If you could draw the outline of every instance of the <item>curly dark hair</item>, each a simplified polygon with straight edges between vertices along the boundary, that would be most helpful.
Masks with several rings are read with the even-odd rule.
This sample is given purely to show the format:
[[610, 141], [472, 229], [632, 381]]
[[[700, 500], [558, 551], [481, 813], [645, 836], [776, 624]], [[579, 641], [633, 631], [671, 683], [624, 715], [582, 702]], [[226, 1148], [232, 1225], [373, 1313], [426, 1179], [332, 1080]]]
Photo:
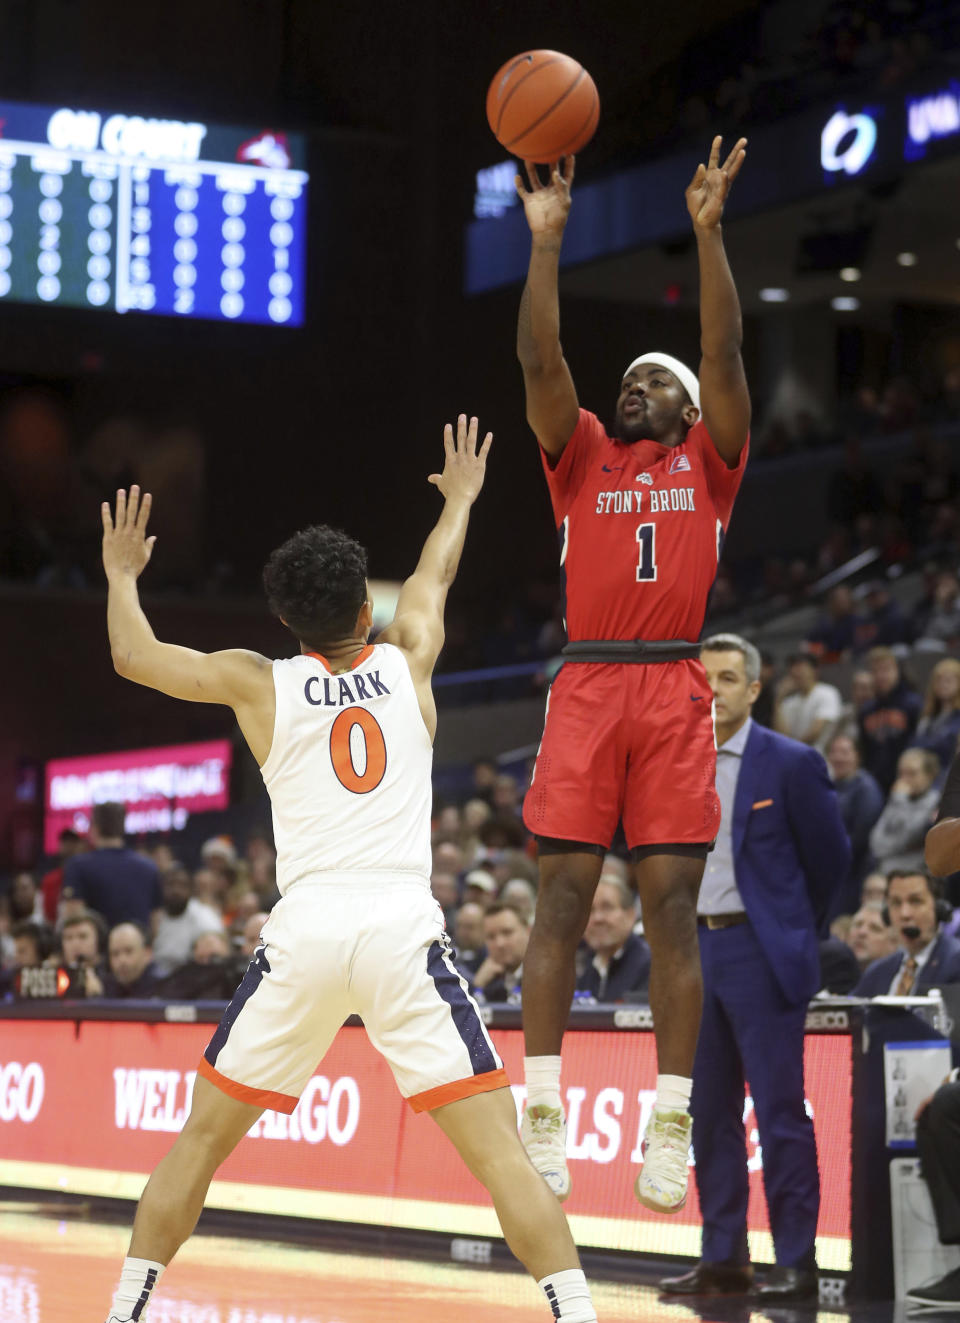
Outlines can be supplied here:
[[317, 651], [348, 636], [353, 629], [366, 598], [367, 556], [363, 547], [342, 531], [322, 524], [301, 529], [270, 555], [263, 572], [263, 582], [270, 611], [284, 620], [297, 639]]

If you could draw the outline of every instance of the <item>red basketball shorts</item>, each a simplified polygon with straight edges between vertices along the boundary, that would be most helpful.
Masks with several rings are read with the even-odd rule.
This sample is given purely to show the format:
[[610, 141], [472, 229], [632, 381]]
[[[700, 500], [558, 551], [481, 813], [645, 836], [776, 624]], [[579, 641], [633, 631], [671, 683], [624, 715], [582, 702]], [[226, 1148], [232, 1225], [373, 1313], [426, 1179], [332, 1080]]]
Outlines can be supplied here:
[[524, 823], [533, 834], [608, 847], [621, 818], [628, 846], [712, 843], [720, 826], [720, 804], [715, 788], [716, 751], [712, 712], [712, 694], [701, 662], [691, 660], [653, 664], [593, 663], [563, 664], [548, 697], [544, 731], [530, 788], [524, 804]]

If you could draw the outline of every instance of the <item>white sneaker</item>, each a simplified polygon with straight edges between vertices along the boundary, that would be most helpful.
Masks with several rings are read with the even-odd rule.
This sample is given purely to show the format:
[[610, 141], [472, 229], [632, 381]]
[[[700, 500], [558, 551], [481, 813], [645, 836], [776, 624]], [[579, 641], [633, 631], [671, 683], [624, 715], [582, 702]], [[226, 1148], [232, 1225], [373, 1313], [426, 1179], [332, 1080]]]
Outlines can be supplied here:
[[688, 1161], [692, 1121], [688, 1112], [653, 1109], [645, 1134], [643, 1147], [644, 1162], [635, 1182], [634, 1191], [639, 1202], [650, 1210], [665, 1213], [675, 1213], [684, 1206], [687, 1197]]
[[521, 1123], [520, 1136], [524, 1147], [533, 1165], [561, 1203], [568, 1198], [571, 1188], [571, 1181], [566, 1162], [566, 1122], [562, 1107], [553, 1108], [543, 1104], [526, 1107]]

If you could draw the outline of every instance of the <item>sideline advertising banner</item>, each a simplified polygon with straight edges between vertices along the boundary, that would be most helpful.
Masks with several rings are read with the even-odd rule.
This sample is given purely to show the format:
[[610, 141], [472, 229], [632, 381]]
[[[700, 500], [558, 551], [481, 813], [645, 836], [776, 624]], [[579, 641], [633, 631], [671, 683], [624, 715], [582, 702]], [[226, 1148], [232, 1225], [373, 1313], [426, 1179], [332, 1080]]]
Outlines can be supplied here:
[[[343, 1028], [291, 1116], [266, 1111], [218, 1173], [208, 1201], [211, 1207], [433, 1231], [452, 1237], [486, 1238], [500, 1235], [489, 1200], [427, 1115], [415, 1115], [397, 1091], [389, 1070], [358, 1026]], [[136, 1199], [151, 1169], [166, 1151], [188, 1112], [197, 1063], [213, 1029], [207, 1024], [8, 1020], [0, 1028], [0, 1185]], [[655, 1044], [651, 1032], [569, 1031], [564, 1044], [564, 1083], [573, 1192], [565, 1206], [575, 1237], [582, 1246], [696, 1257], [700, 1246], [699, 1211], [694, 1181], [686, 1207], [672, 1218], [641, 1210], [633, 1195], [641, 1141], [655, 1094]], [[817, 1136], [823, 1193], [818, 1236], [818, 1261], [824, 1270], [850, 1268], [851, 1041], [848, 1035], [810, 1034], [806, 1040], [806, 1090]], [[762, 1159], [750, 1097], [743, 1112], [750, 1174], [749, 1225], [753, 1260], [770, 1262], [773, 1256], [762, 1186]], [[491, 1031], [511, 1079], [522, 1080], [522, 1033], [511, 1029]]]

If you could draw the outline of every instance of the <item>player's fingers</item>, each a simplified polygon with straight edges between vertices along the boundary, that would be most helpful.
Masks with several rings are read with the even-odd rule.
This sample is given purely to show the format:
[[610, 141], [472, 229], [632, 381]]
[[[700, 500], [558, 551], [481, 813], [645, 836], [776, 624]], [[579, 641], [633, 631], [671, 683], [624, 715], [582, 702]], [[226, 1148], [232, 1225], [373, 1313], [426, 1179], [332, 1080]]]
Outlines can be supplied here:
[[573, 181], [575, 169], [575, 156], [571, 155], [565, 158], [564, 169], [564, 180], [569, 187]]
[[442, 475], [435, 473], [428, 476], [428, 483], [439, 487]]
[[476, 444], [478, 428], [478, 418], [472, 415], [469, 420], [469, 425], [467, 430], [466, 439], [467, 454], [471, 457], [475, 456], [476, 452]]
[[723, 169], [726, 170], [730, 169], [739, 155], [746, 146], [747, 142], [746, 138], [740, 137], [731, 150], [724, 164]]
[[528, 161], [524, 161], [525, 170], [530, 184], [531, 191], [537, 192], [542, 188], [536, 168], [535, 163]]
[[719, 162], [719, 156], [722, 139], [720, 135], [716, 135], [713, 140], [709, 157], [709, 168], [713, 169], [717, 167]]
[[492, 432], [487, 432], [479, 452], [479, 457], [481, 461], [485, 462], [493, 441], [493, 436]]
[[125, 525], [126, 519], [127, 493], [122, 488], [117, 491], [116, 506], [115, 525], [118, 530], [122, 529]]
[[467, 428], [467, 418], [465, 414], [460, 414], [458, 417], [456, 437], [456, 455], [463, 454], [466, 446]]
[[733, 181], [739, 172], [745, 159], [746, 154], [745, 150], [741, 150], [731, 165], [725, 167], [724, 172], [726, 175], [728, 183]]
[[136, 520], [136, 528], [141, 532], [145, 531], [150, 515], [152, 504], [152, 494], [148, 492], [143, 494]]
[[127, 525], [136, 529], [138, 512], [140, 500], [140, 490], [138, 485], [134, 484], [130, 488], [127, 510]]
[[104, 534], [113, 532], [113, 524], [109, 502], [103, 501], [101, 505], [101, 512]]
[[454, 437], [452, 424], [447, 423], [444, 428], [444, 446], [445, 454], [448, 459], [455, 455]]
[[148, 559], [151, 554], [155, 543], [157, 539], [157, 535], [151, 535], [148, 539], [147, 537], [145, 544], [147, 551]]
[[518, 173], [514, 177], [515, 189], [522, 202], [527, 194], [527, 190], [524, 185], [522, 176]]

